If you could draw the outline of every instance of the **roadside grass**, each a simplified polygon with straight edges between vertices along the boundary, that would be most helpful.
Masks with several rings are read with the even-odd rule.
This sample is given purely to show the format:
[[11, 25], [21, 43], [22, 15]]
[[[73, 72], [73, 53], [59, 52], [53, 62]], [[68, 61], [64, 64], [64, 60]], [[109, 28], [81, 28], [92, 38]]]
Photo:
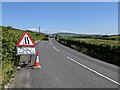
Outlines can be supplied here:
[[[24, 31], [25, 30], [21, 30], [14, 28], [7, 26], [9, 27], [1, 26], [0, 27], [2, 27], [2, 49], [1, 47], [2, 51], [2, 65], [1, 69], [2, 68], [0, 72], [1, 75], [0, 76], [1, 83], [0, 84], [0, 88], [3, 89], [6, 84], [10, 82], [10, 80], [13, 76], [16, 71], [16, 66], [19, 64], [20, 60], [20, 54], [18, 57], [16, 54], [16, 45]], [[33, 41], [43, 40], [41, 39], [44, 38], [45, 35], [41, 33], [41, 34], [36, 32], [28, 31], [27, 29], [28, 34], [31, 36]]]

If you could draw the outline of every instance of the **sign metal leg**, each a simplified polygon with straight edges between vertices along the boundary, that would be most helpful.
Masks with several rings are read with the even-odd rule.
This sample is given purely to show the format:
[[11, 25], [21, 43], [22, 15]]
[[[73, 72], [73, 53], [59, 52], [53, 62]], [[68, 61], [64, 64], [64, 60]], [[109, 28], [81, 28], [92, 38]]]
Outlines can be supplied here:
[[30, 56], [30, 60], [28, 62], [28, 67], [26, 68], [31, 67], [33, 69], [34, 69], [32, 63], [32, 53]]

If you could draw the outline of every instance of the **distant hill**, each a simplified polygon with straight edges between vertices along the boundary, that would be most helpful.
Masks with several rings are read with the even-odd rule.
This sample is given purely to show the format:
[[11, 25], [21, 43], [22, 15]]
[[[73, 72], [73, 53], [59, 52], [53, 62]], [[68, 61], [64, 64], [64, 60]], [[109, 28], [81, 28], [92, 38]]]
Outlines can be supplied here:
[[79, 34], [71, 33], [67, 33], [61, 32], [59, 33], [55, 33], [51, 35], [55, 36], [58, 35], [64, 37], [72, 37], [77, 35]]
[[69, 33], [59, 32], [61, 33], [55, 33], [50, 35], [54, 37], [57, 35], [64, 37], [65, 37], [69, 38], [67, 37], [72, 38], [88, 38], [99, 39], [112, 40], [116, 40], [120, 39], [120, 35], [101, 35], [87, 34], [79, 34], [73, 33]]
[[58, 33], [51, 34], [53, 35], [58, 35], [64, 37], [80, 37], [93, 36], [104, 36], [102, 35], [98, 35], [86, 34], [81, 34], [71, 33], [67, 33], [62, 32]]

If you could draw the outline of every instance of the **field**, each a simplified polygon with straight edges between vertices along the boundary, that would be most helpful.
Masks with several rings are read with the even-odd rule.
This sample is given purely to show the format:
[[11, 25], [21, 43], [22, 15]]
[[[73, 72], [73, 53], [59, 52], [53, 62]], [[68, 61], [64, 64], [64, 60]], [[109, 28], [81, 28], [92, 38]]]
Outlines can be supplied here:
[[73, 38], [77, 38], [90, 39], [95, 39], [108, 40], [113, 40], [117, 41], [120, 40], [120, 35], [98, 35], [86, 34], [82, 34], [68, 33], [56, 33], [52, 35], [57, 35], [62, 37]]
[[[24, 31], [22, 30], [16, 29], [9, 26], [8, 27], [0, 26], [1, 29], [2, 27], [2, 48], [0, 49], [2, 52], [2, 62], [0, 62], [0, 66], [1, 64], [2, 66], [0, 69], [0, 80], [1, 78], [0, 88], [3, 88], [5, 84], [6, 85], [10, 80], [10, 78], [12, 78], [16, 70], [16, 64], [17, 66], [20, 60], [20, 56], [16, 56], [16, 45]], [[27, 29], [28, 34], [31, 36], [33, 41], [42, 40], [40, 39], [44, 38], [45, 35], [44, 34], [40, 34], [36, 32], [28, 31]]]
[[[86, 37], [82, 38], [78, 38], [70, 37], [65, 38], [60, 36], [58, 36], [57, 35], [56, 40], [60, 43], [76, 50], [80, 52], [88, 55], [94, 58], [98, 58], [96, 59], [101, 60], [105, 62], [110, 63], [115, 65], [120, 66], [120, 44], [118, 40], [120, 39], [118, 37], [120, 36], [110, 37], [115, 39], [111, 39], [105, 40], [105, 38], [103, 39], [99, 39], [87, 38], [89, 37], [85, 38]], [[108, 38], [110, 38], [109, 36]]]
[[108, 40], [96, 39], [91, 39], [79, 38], [72, 38], [73, 40], [86, 42], [87, 43], [100, 45], [101, 44], [107, 44], [113, 46], [120, 46], [120, 43], [119, 45], [118, 40]]

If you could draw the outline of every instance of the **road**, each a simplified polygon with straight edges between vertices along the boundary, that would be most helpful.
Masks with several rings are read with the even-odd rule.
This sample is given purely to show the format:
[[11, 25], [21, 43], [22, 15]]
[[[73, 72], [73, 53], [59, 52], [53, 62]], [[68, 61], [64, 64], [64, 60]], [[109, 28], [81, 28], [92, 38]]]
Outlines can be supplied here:
[[[19, 71], [17, 73], [16, 80], [14, 88], [118, 88], [118, 87], [120, 84], [119, 80], [118, 79], [118, 67], [101, 61], [88, 56], [80, 53], [74, 50], [64, 46], [60, 44], [56, 41], [53, 39], [48, 40], [50, 41], [44, 41], [37, 43], [36, 50], [37, 51], [39, 52], [41, 69], [34, 69], [28, 68], [30, 69], [23, 68]], [[27, 61], [30, 57], [29, 55], [25, 55], [23, 59]], [[32, 65], [34, 62], [34, 56], [32, 56]]]

